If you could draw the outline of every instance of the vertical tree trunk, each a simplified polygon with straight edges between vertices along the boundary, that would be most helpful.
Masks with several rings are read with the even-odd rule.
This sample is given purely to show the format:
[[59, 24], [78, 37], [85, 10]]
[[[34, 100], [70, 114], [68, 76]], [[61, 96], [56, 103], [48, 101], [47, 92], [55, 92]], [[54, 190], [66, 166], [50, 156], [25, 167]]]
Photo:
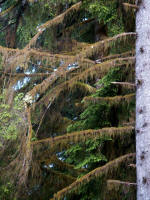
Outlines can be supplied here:
[[136, 30], [137, 34], [136, 49], [136, 84], [137, 88], [136, 97], [136, 151], [137, 173], [137, 200], [150, 200], [150, 0], [138, 0], [137, 6], [139, 6], [136, 17]]

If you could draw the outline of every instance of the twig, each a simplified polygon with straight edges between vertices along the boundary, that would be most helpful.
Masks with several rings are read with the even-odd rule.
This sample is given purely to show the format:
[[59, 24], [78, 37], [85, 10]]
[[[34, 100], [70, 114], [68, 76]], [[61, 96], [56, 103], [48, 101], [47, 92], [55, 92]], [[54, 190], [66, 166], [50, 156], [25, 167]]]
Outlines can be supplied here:
[[134, 83], [124, 82], [111, 82], [111, 84], [122, 85], [127, 85], [133, 87], [135, 87], [135, 84]]
[[132, 4], [127, 3], [123, 3], [124, 6], [129, 7], [134, 9], [138, 9], [139, 7], [139, 6]]
[[107, 183], [110, 184], [112, 183], [117, 184], [121, 184], [129, 186], [131, 185], [136, 186], [138, 184], [136, 183], [126, 182], [118, 180], [107, 180]]

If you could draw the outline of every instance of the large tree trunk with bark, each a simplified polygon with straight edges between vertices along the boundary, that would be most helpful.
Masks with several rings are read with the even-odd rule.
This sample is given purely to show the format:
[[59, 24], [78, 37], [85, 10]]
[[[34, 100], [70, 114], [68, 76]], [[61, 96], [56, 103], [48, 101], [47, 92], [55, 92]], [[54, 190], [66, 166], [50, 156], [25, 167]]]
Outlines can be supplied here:
[[136, 21], [136, 30], [137, 34], [136, 49], [136, 84], [137, 88], [136, 97], [136, 150], [137, 172], [137, 200], [150, 200], [150, 0], [138, 0], [137, 6], [140, 8], [137, 10]]

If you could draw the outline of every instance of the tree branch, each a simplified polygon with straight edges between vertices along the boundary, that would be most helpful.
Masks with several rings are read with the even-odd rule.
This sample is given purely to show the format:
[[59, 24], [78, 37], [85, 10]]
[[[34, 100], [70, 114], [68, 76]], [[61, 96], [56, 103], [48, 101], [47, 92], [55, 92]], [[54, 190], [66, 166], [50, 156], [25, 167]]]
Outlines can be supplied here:
[[133, 153], [132, 153], [120, 157], [114, 160], [109, 162], [105, 165], [101, 167], [97, 168], [86, 175], [77, 180], [67, 187], [61, 190], [55, 194], [54, 195], [52, 199], [49, 200], [59, 200], [59, 199], [64, 197], [69, 193], [75, 193], [80, 186], [87, 183], [91, 180], [102, 176], [107, 177], [115, 171], [119, 170], [118, 169], [118, 168], [122, 162], [129, 163], [135, 158], [135, 154]]

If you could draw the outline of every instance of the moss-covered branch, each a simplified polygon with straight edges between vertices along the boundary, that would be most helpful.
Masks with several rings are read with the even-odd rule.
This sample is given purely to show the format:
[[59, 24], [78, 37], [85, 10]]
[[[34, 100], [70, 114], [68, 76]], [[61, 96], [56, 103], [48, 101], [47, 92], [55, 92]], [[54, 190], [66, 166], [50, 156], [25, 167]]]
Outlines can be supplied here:
[[131, 38], [135, 38], [136, 34], [135, 32], [131, 32], [127, 33], [122, 33], [115, 36], [111, 38], [106, 39], [93, 44], [89, 46], [83, 51], [79, 54], [79, 57], [85, 57], [89, 58], [93, 56], [98, 53], [99, 55], [103, 54], [102, 55], [108, 50], [109, 47], [110, 49], [111, 45], [115, 44], [116, 40], [117, 42], [120, 41], [124, 41], [124, 42], [129, 40]]
[[[110, 61], [106, 61], [106, 62], [94, 65], [94, 66], [87, 69], [81, 73], [80, 73], [68, 81], [63, 82], [63, 83], [58, 85], [48, 92], [37, 104], [40, 103], [44, 104], [43, 103], [47, 106], [49, 103], [50, 102], [54, 102], [54, 100], [56, 100], [63, 91], [73, 88], [76, 83], [80, 81], [84, 82], [85, 80], [86, 82], [87, 78], [101, 78], [112, 68], [116, 67], [123, 66], [127, 67], [134, 64], [135, 60], [135, 58], [133, 57], [129, 57], [127, 58], [118, 58]], [[45, 89], [51, 88], [50, 87], [55, 79], [51, 82], [51, 83], [46, 80], [50, 79], [48, 77], [45, 81], [38, 85], [33, 88], [28, 94], [32, 97], [32, 94], [41, 93], [42, 93], [46, 90]], [[47, 85], [43, 84], [43, 83], [47, 82], [48, 83]], [[43, 87], [40, 86], [44, 85], [43, 86]], [[54, 78], [56, 78], [55, 76]]]
[[27, 48], [27, 49], [34, 45], [36, 42], [38, 38], [43, 32], [46, 28], [49, 28], [56, 25], [61, 24], [64, 20], [65, 17], [70, 16], [71, 13], [75, 11], [78, 11], [80, 8], [82, 3], [80, 2], [82, 1], [79, 2], [75, 4], [71, 7], [68, 9], [63, 13], [57, 16], [51, 20], [48, 21], [39, 27], [39, 32], [31, 39], [29, 43], [25, 48]]
[[63, 199], [66, 195], [72, 193], [76, 193], [80, 187], [80, 186], [89, 182], [93, 179], [98, 177], [102, 177], [103, 176], [107, 178], [108, 177], [113, 173], [118, 170], [118, 169], [122, 162], [123, 162], [127, 164], [132, 163], [135, 157], [135, 155], [136, 154], [132, 153], [120, 157], [112, 161], [111, 161], [105, 165], [101, 167], [97, 168], [86, 175], [82, 177], [74, 182], [69, 186], [63, 189], [55, 194], [54, 193], [54, 197], [50, 200], [59, 200]]
[[54, 152], [57, 152], [62, 151], [62, 150], [67, 148], [69, 144], [74, 144], [79, 142], [83, 142], [89, 139], [94, 138], [100, 137], [101, 138], [110, 138], [114, 140], [120, 138], [121, 142], [125, 137], [128, 142], [132, 137], [134, 133], [134, 127], [130, 127], [132, 126], [128, 127], [121, 127], [117, 128], [113, 127], [108, 128], [104, 128], [96, 130], [86, 130], [63, 135], [52, 138], [48, 138], [32, 142], [31, 144], [32, 144], [35, 154], [36, 159], [40, 159], [44, 156], [43, 152], [49, 152], [50, 154], [46, 154], [45, 156], [47, 157], [47, 156]]
[[126, 103], [125, 102], [129, 104], [131, 101], [135, 99], [135, 94], [130, 94], [122, 96], [108, 97], [96, 97], [88, 96], [90, 97], [85, 97], [83, 100], [85, 104], [91, 104], [89, 103], [95, 104], [103, 102], [107, 102], [109, 104], [116, 104], [114, 105], [118, 104], [118, 105], [122, 103]]

